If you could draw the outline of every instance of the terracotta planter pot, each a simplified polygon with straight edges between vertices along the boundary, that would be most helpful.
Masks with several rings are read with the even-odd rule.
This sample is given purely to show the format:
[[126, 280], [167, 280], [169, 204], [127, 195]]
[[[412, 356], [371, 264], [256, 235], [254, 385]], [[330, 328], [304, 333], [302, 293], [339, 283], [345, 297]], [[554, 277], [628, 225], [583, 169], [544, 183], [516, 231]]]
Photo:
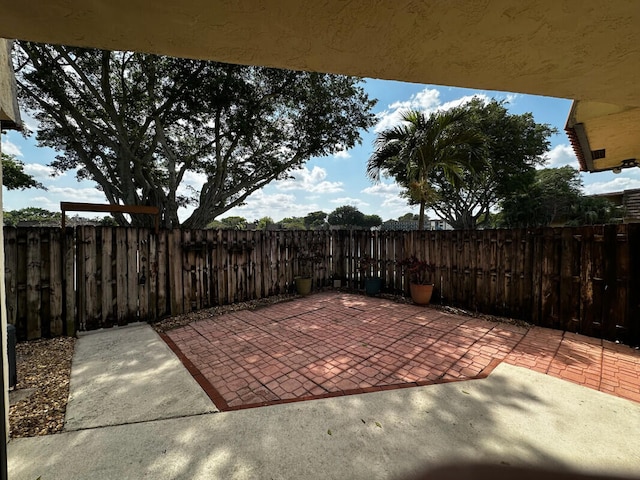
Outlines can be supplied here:
[[425, 285], [410, 283], [410, 291], [411, 297], [414, 303], [420, 305], [426, 305], [430, 303], [431, 297], [433, 292], [434, 284], [429, 284]]
[[312, 285], [312, 279], [309, 277], [299, 277], [295, 279], [295, 283], [298, 294], [303, 295], [307, 295], [310, 293]]

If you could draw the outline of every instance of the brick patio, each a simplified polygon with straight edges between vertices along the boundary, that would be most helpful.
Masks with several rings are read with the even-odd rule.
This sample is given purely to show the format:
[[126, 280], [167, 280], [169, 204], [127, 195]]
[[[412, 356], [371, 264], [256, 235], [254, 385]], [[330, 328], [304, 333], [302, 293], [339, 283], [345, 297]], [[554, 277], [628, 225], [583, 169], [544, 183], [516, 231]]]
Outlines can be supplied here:
[[640, 402], [640, 352], [626, 346], [570, 333], [535, 327], [531, 329], [446, 313], [433, 308], [394, 303], [388, 300], [334, 292], [318, 294], [254, 311], [240, 311], [204, 320], [167, 332], [163, 337], [219, 408], [224, 411], [263, 405], [484, 377], [502, 361], [550, 375], [618, 396]]

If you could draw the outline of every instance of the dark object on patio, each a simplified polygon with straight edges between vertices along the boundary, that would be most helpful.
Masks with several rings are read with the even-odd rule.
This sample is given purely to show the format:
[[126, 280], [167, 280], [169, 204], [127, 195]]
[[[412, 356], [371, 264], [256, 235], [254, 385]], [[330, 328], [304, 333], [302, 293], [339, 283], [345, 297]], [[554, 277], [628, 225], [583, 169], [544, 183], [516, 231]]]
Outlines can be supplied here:
[[374, 278], [370, 277], [365, 279], [364, 283], [365, 287], [365, 293], [369, 296], [373, 296], [379, 294], [381, 290], [382, 283], [382, 279], [376, 277]]
[[17, 372], [16, 349], [16, 330], [14, 325], [8, 323], [7, 328], [7, 349], [9, 372], [9, 377], [8, 381], [9, 385], [9, 388], [15, 387], [17, 384]]

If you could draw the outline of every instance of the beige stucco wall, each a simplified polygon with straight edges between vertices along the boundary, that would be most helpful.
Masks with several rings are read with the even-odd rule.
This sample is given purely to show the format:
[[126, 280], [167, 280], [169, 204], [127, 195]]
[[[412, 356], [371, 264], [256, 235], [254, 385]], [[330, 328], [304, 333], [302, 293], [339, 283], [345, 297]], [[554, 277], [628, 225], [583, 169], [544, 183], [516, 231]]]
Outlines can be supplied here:
[[20, 117], [16, 95], [16, 85], [11, 62], [11, 41], [0, 38], [0, 120], [5, 128], [12, 126], [20, 125]]
[[[10, 41], [0, 38], [0, 128], [17, 128], [20, 124], [20, 118], [17, 101], [15, 79], [10, 57], [11, 45]], [[3, 392], [6, 409], [4, 413], [7, 427], [7, 441], [9, 432], [8, 411], [9, 402], [8, 393], [8, 380], [9, 376], [7, 354], [7, 319], [5, 297], [5, 283], [4, 248], [0, 254], [0, 320], [1, 338], [3, 349], [2, 367], [4, 372], [4, 379]], [[0, 164], [0, 245], [4, 245], [3, 233], [2, 182], [2, 169]]]

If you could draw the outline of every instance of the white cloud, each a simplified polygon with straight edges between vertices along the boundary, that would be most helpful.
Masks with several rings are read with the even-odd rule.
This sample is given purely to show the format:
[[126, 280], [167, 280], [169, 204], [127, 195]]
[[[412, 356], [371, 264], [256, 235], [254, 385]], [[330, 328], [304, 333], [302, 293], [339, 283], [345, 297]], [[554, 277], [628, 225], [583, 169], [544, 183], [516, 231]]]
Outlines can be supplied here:
[[186, 171], [183, 177], [182, 185], [188, 185], [199, 191], [200, 191], [205, 183], [207, 178], [205, 174], [193, 172], [194, 171]]
[[374, 128], [374, 132], [380, 132], [401, 123], [401, 115], [408, 110], [417, 110], [422, 111], [428, 114], [437, 111], [443, 111], [466, 104], [476, 96], [486, 102], [490, 101], [490, 97], [485, 94], [480, 93], [472, 95], [468, 95], [442, 104], [440, 98], [440, 92], [435, 89], [424, 88], [425, 89], [411, 96], [408, 101], [398, 101], [388, 106], [386, 110], [377, 114], [378, 122]]
[[461, 106], [469, 102], [474, 98], [478, 98], [484, 102], [484, 103], [488, 103], [491, 99], [490, 97], [485, 94], [477, 94], [464, 96], [458, 99], [447, 102], [438, 107], [437, 110], [444, 111], [457, 107]]
[[351, 158], [351, 154], [346, 150], [342, 150], [332, 155], [337, 158], [341, 158], [346, 159]]
[[360, 208], [368, 207], [370, 204], [358, 198], [348, 197], [342, 197], [330, 200], [331, 203], [337, 204], [340, 206], [345, 205], [349, 205]]
[[617, 192], [630, 189], [635, 189], [640, 188], [640, 179], [636, 179], [627, 177], [617, 177], [612, 180], [604, 182], [595, 182], [584, 186], [584, 190], [587, 195], [604, 193]]
[[547, 154], [547, 160], [544, 167], [549, 168], [555, 168], [567, 165], [571, 166], [575, 168], [579, 168], [579, 164], [572, 147], [566, 144], [558, 144]]
[[12, 155], [18, 157], [22, 157], [22, 152], [19, 147], [10, 141], [8, 140], [3, 139], [1, 142], [1, 148], [2, 152], [8, 155]]
[[308, 192], [319, 193], [334, 193], [343, 191], [343, 183], [326, 181], [327, 174], [325, 169], [315, 166], [310, 170], [304, 167], [291, 173], [292, 178], [276, 182], [275, 187], [279, 190], [287, 191], [298, 190], [304, 190]]
[[396, 183], [384, 184], [386, 183], [379, 183], [372, 186], [365, 188], [360, 192], [363, 193], [372, 195], [391, 196], [399, 196], [402, 191], [402, 187]]
[[47, 198], [55, 197], [61, 201], [83, 202], [90, 203], [106, 203], [106, 198], [104, 193], [95, 188], [82, 188], [60, 187], [51, 186], [53, 187], [48, 187], [48, 191]]
[[24, 171], [28, 174], [39, 180], [50, 180], [54, 173], [54, 169], [52, 167], [40, 164], [34, 163], [24, 164]]
[[279, 193], [275, 194], [267, 194], [262, 190], [258, 190], [248, 197], [244, 205], [231, 209], [220, 216], [225, 217], [235, 215], [244, 217], [249, 221], [257, 220], [263, 217], [268, 216], [277, 221], [281, 220], [282, 218], [295, 216], [299, 217], [307, 215], [309, 212], [321, 210], [320, 206], [314, 203], [302, 204], [296, 199], [295, 195]]
[[60, 202], [56, 202], [47, 197], [39, 196], [32, 198], [33, 205], [37, 205], [39, 209], [40, 208], [51, 211], [60, 211]]
[[374, 204], [374, 209], [382, 215], [384, 220], [396, 218], [406, 213], [415, 209], [415, 207], [410, 207], [407, 202], [407, 199], [401, 196], [403, 189], [400, 185], [395, 183], [380, 183], [363, 189], [362, 193], [372, 195], [376, 197], [376, 202], [381, 202], [378, 204]]
[[508, 93], [504, 98], [505, 102], [511, 105], [514, 105], [516, 101], [519, 97], [519, 95], [515, 93]]

